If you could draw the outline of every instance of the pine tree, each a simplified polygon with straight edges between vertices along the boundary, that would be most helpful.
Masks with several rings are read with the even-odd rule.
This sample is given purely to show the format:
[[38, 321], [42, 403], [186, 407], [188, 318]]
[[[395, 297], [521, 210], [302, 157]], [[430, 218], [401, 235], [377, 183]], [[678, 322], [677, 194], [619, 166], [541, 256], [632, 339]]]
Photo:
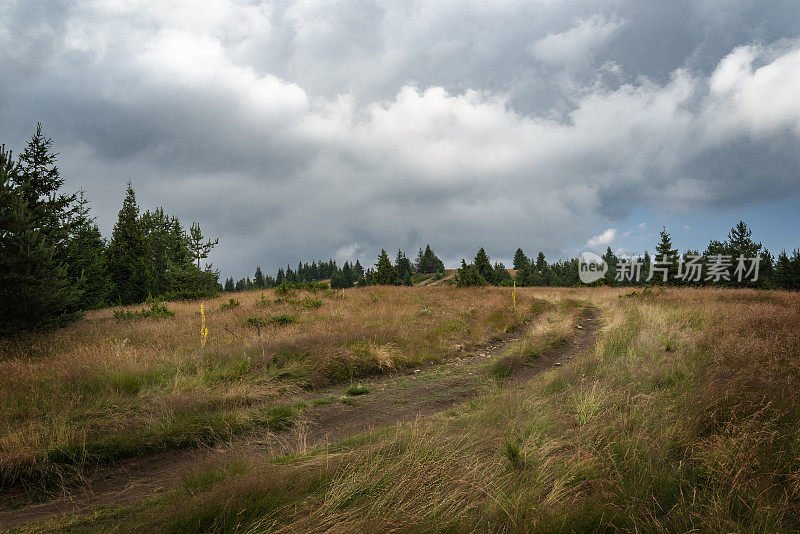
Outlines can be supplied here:
[[80, 191], [74, 216], [70, 222], [70, 234], [67, 246], [66, 263], [70, 279], [77, 283], [80, 293], [79, 304], [82, 309], [91, 309], [98, 308], [107, 303], [113, 291], [113, 286], [107, 269], [105, 252], [106, 244], [98, 227], [89, 213], [88, 202], [83, 191]]
[[113, 298], [122, 304], [130, 304], [144, 301], [147, 297], [152, 286], [152, 278], [146, 258], [147, 248], [145, 242], [145, 237], [139, 215], [139, 208], [137, 204], [132, 184], [128, 182], [125, 199], [112, 232], [112, 236], [107, 249], [107, 264], [110, 277], [114, 287]]
[[235, 290], [235, 285], [234, 281], [232, 277], [230, 277], [226, 279], [224, 287], [224, 291], [227, 292], [231, 292]]
[[540, 251], [534, 264], [532, 261], [531, 270], [532, 268], [533, 285], [538, 286], [546, 286], [550, 285], [550, 276], [549, 267], [545, 258], [545, 255]]
[[254, 281], [256, 288], [261, 289], [265, 288], [265, 281], [264, 276], [259, 266], [257, 266], [254, 277]]
[[523, 257], [518, 265], [515, 280], [517, 286], [525, 287], [533, 284], [532, 268], [529, 261], [527, 257]]
[[418, 272], [428, 274], [443, 273], [445, 270], [444, 264], [435, 254], [432, 250], [429, 244], [427, 244], [418, 269]]
[[474, 264], [467, 265], [464, 259], [462, 259], [461, 267], [459, 269], [455, 277], [455, 282], [458, 287], [483, 286], [488, 284], [487, 280], [482, 276], [480, 272]]
[[[662, 262], [669, 262], [667, 277], [667, 283], [671, 284], [675, 283], [677, 275], [677, 260], [678, 250], [672, 248], [671, 237], [664, 226], [660, 232], [660, 240], [655, 249], [656, 252], [655, 261]], [[656, 282], [663, 282], [663, 273], [652, 276], [652, 280]], [[649, 278], [649, 270], [648, 275]]]
[[40, 231], [49, 239], [56, 250], [56, 255], [63, 259], [69, 234], [69, 227], [65, 222], [72, 216], [76, 194], [65, 195], [59, 192], [64, 181], [56, 165], [57, 154], [52, 151], [52, 140], [43, 136], [41, 123], [37, 123], [36, 131], [29, 141], [24, 151], [19, 155], [17, 170], [11, 178], [12, 182], [21, 192], [32, 228]]
[[374, 275], [372, 283], [380, 285], [396, 285], [398, 281], [397, 272], [387, 255], [385, 249], [382, 249], [376, 264], [376, 271]]
[[516, 270], [522, 268], [523, 264], [529, 261], [521, 248], [518, 248], [514, 255], [513, 264], [513, 268]]
[[478, 272], [485, 281], [489, 284], [494, 284], [494, 272], [490, 260], [483, 247], [481, 247], [476, 255], [473, 263]]
[[499, 285], [506, 281], [508, 281], [512, 279], [511, 275], [506, 268], [502, 262], [496, 262], [494, 265], [493, 276], [495, 283]]
[[[213, 241], [209, 240], [204, 242], [205, 237], [203, 236], [198, 222], [193, 222], [190, 228], [189, 243], [189, 247], [193, 259], [196, 263], [197, 271], [197, 284], [196, 288], [199, 294], [201, 290], [201, 279], [203, 279], [202, 273], [200, 265], [200, 261], [207, 258], [210, 252], [219, 242], [218, 238]], [[216, 277], [212, 282], [216, 283]], [[205, 270], [208, 271], [211, 265]]]
[[423, 263], [424, 259], [424, 253], [422, 248], [420, 247], [418, 254], [413, 264], [414, 272], [420, 273], [421, 272], [421, 267]]
[[601, 258], [605, 261], [608, 268], [604, 276], [604, 280], [605, 284], [611, 286], [619, 284], [616, 280], [617, 264], [619, 260], [613, 252], [609, 245], [606, 252]]
[[411, 276], [413, 269], [412, 265], [410, 261], [400, 249], [398, 252], [395, 263], [397, 272], [398, 282], [404, 285], [408, 286], [412, 285]]
[[[20, 166], [13, 163], [11, 154], [0, 145], [0, 335], [9, 335], [19, 331], [62, 326], [80, 317], [79, 302], [80, 295], [63, 262], [59, 257], [52, 232], [53, 228], [41, 223], [50, 220], [50, 216], [38, 201], [38, 197], [30, 194], [37, 189], [29, 181], [31, 174], [25, 176]], [[34, 202], [33, 210], [29, 208], [29, 200]]]

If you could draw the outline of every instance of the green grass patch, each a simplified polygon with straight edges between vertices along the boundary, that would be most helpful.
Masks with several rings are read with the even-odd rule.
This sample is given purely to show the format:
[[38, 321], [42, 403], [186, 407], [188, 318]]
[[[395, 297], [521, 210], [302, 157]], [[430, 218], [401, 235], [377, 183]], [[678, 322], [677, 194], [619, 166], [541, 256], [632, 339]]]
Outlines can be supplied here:
[[357, 385], [352, 385], [346, 389], [345, 393], [351, 396], [355, 396], [366, 395], [371, 391], [367, 387], [360, 384]]

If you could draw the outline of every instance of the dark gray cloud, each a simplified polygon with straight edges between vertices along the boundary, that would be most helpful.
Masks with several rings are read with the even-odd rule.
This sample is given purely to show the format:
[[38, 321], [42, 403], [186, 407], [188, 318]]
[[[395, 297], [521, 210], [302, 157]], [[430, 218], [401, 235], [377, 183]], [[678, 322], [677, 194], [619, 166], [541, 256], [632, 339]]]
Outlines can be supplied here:
[[5, 2], [0, 6], [0, 140], [19, 148], [40, 119], [56, 143], [69, 187], [86, 189], [104, 232], [110, 232], [127, 179], [132, 178], [143, 207], [161, 205], [187, 221], [196, 220], [222, 241], [212, 260], [227, 274], [245, 274], [259, 264], [271, 270], [299, 258], [358, 257], [370, 264], [379, 247], [413, 249], [429, 241], [451, 263], [484, 243], [492, 256], [508, 257], [519, 244], [554, 255], [571, 254], [590, 237], [644, 205], [668, 210], [728, 207], [783, 198], [798, 191], [798, 141], [800, 137], [800, 19], [781, 1], [583, 1], [569, 2], [234, 2], [183, 3], [102, 1], [65, 3]]

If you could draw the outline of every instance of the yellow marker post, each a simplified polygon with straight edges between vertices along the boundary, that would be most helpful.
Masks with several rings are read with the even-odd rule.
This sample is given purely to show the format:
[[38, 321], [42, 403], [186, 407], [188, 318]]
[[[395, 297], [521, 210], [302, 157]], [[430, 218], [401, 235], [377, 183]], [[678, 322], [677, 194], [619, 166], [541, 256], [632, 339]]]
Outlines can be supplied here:
[[203, 304], [201, 304], [201, 316], [202, 320], [201, 329], [201, 348], [205, 346], [208, 332], [206, 326], [206, 324]]
[[516, 283], [514, 279], [513, 283], [512, 298], [512, 306], [514, 311], [516, 311], [516, 301], [515, 297], [516, 287]]

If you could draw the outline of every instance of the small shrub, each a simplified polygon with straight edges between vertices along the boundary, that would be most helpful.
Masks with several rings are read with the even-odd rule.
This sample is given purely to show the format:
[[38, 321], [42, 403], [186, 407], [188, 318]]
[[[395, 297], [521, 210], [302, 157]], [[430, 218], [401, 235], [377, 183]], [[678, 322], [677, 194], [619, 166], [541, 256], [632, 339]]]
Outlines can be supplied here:
[[319, 299], [311, 298], [307, 295], [304, 299], [302, 304], [304, 308], [318, 308], [322, 306], [322, 301]]
[[118, 310], [114, 310], [114, 318], [119, 319], [130, 320], [146, 318], [165, 318], [174, 317], [175, 313], [169, 310], [164, 303], [154, 303], [149, 310], [145, 308], [140, 311], [132, 311], [120, 309]]
[[284, 296], [293, 293], [295, 288], [293, 284], [285, 283], [287, 282], [283, 282], [274, 288], [275, 294], [279, 296]]
[[257, 327], [264, 327], [268, 324], [267, 320], [261, 317], [248, 317], [245, 321], [246, 325]]
[[351, 406], [357, 406], [360, 404], [354, 399], [346, 396], [342, 396], [344, 397], [341, 397], [341, 402], [344, 404]]
[[356, 396], [368, 394], [370, 390], [366, 387], [359, 384], [357, 385], [352, 385], [346, 390], [345, 394], [352, 396]]
[[270, 319], [270, 323], [282, 326], [288, 325], [296, 322], [296, 318], [291, 315], [284, 314], [275, 316]]
[[221, 310], [231, 309], [239, 306], [240, 302], [236, 299], [230, 298], [227, 303], [222, 304], [220, 307]]

